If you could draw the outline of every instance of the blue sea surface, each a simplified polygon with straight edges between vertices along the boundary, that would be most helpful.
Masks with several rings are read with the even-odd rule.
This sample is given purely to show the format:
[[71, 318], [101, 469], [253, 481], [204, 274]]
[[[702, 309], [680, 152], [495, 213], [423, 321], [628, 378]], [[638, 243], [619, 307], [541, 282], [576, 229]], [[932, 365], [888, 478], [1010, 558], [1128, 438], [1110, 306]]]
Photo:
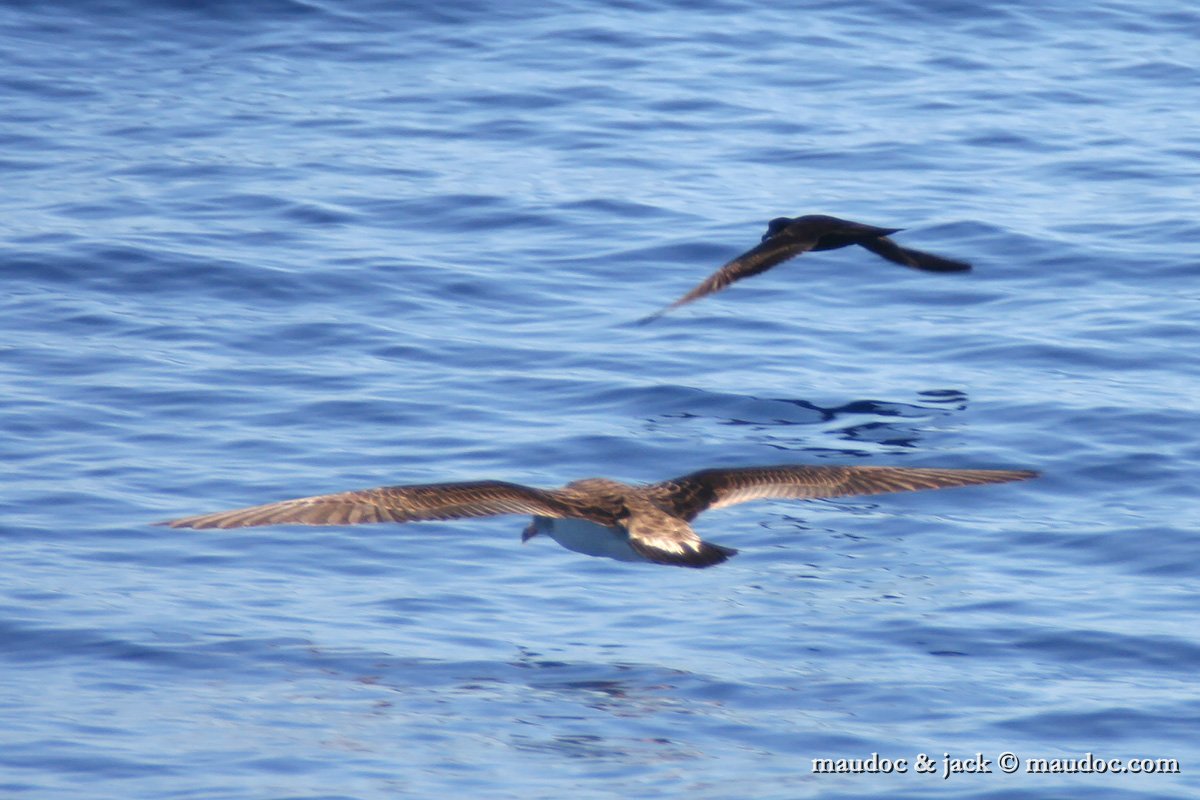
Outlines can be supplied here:
[[[7, 798], [522, 798], [1193, 798], [1200, 795], [1200, 436], [1200, 9], [1193, 3], [864, 0], [789, 4], [666, 1], [129, 3], [96, 1], [0, 8], [0, 796]], [[549, 487], [587, 476], [651, 482], [709, 467], [782, 463], [1037, 468], [1037, 481], [934, 492], [744, 504], [700, 516], [698, 533], [741, 554], [715, 569], [691, 570], [584, 557], [540, 536], [521, 546], [519, 516], [399, 525], [194, 531], [152, 526], [163, 519], [313, 494], [384, 485], [493, 478]], [[809, 254], [645, 325], [635, 324], [759, 240], [768, 219], [810, 212], [903, 229], [898, 243], [974, 263], [966, 275], [905, 271], [859, 248]], [[874, 755], [905, 763], [906, 771], [822, 774], [813, 760], [868, 760]], [[1075, 759], [1075, 771], [1029, 772], [1030, 759]], [[1126, 770], [1132, 759], [1168, 759], [1150, 775]]]

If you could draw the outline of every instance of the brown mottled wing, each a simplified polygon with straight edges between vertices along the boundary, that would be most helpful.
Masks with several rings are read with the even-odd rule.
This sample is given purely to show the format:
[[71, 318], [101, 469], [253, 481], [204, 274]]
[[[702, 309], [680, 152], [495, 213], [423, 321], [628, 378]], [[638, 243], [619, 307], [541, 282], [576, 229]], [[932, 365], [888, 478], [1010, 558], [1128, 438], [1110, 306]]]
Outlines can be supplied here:
[[651, 321], [676, 308], [726, 288], [736, 281], [762, 273], [779, 264], [812, 249], [819, 239], [819, 233], [810, 226], [800, 225], [786, 229], [727, 263], [682, 297], [663, 309], [640, 320], [643, 323]]
[[697, 568], [709, 567], [723, 562], [738, 552], [734, 549], [713, 544], [700, 539], [686, 521], [663, 511], [646, 502], [643, 507], [637, 507], [621, 524], [628, 533], [630, 546], [642, 556], [656, 563]]
[[970, 271], [972, 268], [970, 264], [911, 249], [903, 248], [887, 237], [859, 239], [857, 244], [888, 260], [911, 268], [925, 271], [946, 272]]
[[779, 466], [704, 470], [646, 487], [655, 503], [689, 521], [702, 511], [759, 499], [820, 498], [945, 488], [1022, 480], [1038, 476], [1036, 471], [917, 468], [878, 466], [831, 466], [783, 465]]
[[326, 525], [344, 525], [364, 523], [440, 520], [513, 514], [531, 514], [554, 517], [579, 516], [589, 518], [586, 512], [561, 499], [555, 490], [545, 490], [499, 481], [470, 482], [386, 487], [301, 498], [234, 510], [182, 518], [159, 523], [178, 528], [234, 528], [281, 524]]

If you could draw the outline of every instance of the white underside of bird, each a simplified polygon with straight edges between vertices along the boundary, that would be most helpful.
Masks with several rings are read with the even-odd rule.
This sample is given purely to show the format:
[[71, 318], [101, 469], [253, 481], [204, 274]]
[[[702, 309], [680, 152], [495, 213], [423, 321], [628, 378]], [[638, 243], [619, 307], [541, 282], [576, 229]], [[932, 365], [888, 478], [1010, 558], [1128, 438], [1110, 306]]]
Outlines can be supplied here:
[[649, 559], [636, 552], [631, 545], [628, 532], [620, 527], [607, 527], [582, 519], [535, 516], [530, 525], [526, 527], [521, 540], [526, 541], [543, 533], [568, 550], [590, 556], [611, 558], [619, 561], [653, 563]]

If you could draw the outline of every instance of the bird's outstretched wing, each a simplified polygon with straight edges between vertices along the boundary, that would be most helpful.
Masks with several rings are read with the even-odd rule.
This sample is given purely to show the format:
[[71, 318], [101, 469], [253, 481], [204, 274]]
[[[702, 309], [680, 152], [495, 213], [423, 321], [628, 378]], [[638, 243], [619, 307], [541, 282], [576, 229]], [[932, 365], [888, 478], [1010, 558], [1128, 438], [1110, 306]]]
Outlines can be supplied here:
[[648, 486], [652, 501], [688, 522], [703, 511], [759, 499], [822, 498], [944, 488], [1007, 482], [1037, 477], [1038, 472], [1026, 470], [939, 469], [880, 466], [834, 466], [783, 465], [779, 466], [708, 469]]
[[559, 498], [555, 490], [546, 490], [498, 481], [478, 481], [385, 487], [300, 498], [244, 508], [171, 520], [159, 524], [177, 528], [235, 528], [281, 524], [326, 525], [343, 525], [365, 523], [440, 520], [513, 514], [529, 514], [553, 517], [590, 516], [577, 507]]
[[783, 262], [814, 248], [821, 233], [803, 226], [794, 226], [770, 238], [725, 264], [689, 292], [671, 304], [638, 321], [643, 324], [652, 321], [674, 309], [724, 289], [738, 280], [760, 274]]
[[885, 237], [859, 239], [856, 243], [868, 250], [892, 262], [918, 270], [938, 272], [958, 272], [969, 271], [973, 268], [968, 263], [946, 258], [921, 251], [904, 248], [885, 236]]

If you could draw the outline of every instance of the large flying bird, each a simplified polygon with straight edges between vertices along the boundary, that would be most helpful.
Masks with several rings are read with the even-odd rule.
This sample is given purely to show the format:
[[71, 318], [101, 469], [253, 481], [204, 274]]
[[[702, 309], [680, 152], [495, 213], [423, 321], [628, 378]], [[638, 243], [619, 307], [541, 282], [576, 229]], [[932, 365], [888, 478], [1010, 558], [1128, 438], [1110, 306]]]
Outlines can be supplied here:
[[822, 498], [954, 487], [1022, 480], [1037, 476], [1035, 471], [854, 466], [781, 465], [777, 466], [708, 469], [653, 484], [637, 486], [602, 478], [577, 480], [557, 489], [543, 489], [494, 480], [385, 487], [315, 496], [172, 520], [158, 524], [192, 528], [233, 528], [281, 524], [328, 525], [451, 519], [530, 513], [534, 521], [523, 531], [523, 542], [543, 532], [568, 549], [594, 556], [690, 567], [708, 567], [725, 561], [738, 551], [701, 540], [689, 523], [703, 511], [764, 498]]

